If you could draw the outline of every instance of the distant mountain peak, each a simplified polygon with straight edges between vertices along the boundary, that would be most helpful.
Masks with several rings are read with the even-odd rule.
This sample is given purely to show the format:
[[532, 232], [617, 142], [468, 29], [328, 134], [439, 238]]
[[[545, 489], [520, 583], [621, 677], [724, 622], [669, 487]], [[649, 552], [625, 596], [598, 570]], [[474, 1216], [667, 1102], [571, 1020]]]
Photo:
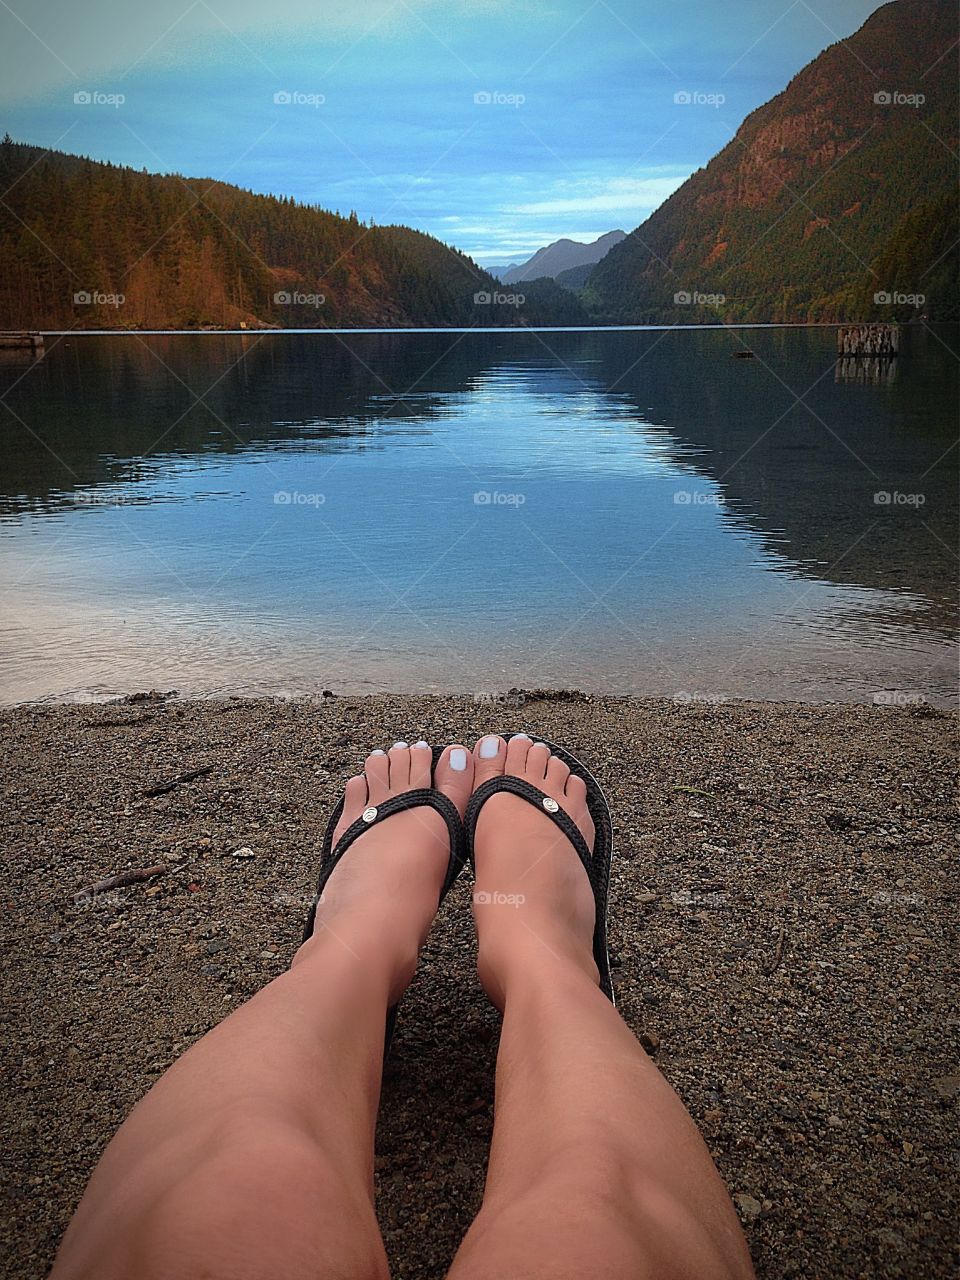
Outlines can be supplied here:
[[502, 282], [512, 284], [545, 277], [556, 278], [560, 273], [576, 267], [591, 266], [600, 261], [612, 247], [627, 237], [623, 230], [617, 229], [606, 233], [589, 243], [580, 242], [567, 238], [561, 238], [541, 248], [527, 261], [517, 266], [510, 267], [501, 274]]

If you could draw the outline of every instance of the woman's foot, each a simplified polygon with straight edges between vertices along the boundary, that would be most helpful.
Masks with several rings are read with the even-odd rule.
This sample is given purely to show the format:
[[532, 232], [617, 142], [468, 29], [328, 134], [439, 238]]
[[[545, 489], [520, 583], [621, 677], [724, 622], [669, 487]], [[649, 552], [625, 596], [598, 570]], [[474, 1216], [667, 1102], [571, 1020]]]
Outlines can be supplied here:
[[[420, 806], [391, 816], [357, 837], [327, 880], [317, 908], [313, 935], [298, 953], [297, 959], [308, 957], [318, 946], [342, 945], [368, 965], [385, 965], [391, 1003], [395, 1003], [413, 976], [419, 951], [435, 916], [449, 863], [450, 835], [442, 816], [430, 807]], [[344, 809], [333, 836], [333, 846], [365, 810], [403, 792], [433, 786], [452, 801], [462, 817], [473, 786], [473, 757], [463, 746], [447, 746], [433, 770], [431, 747], [421, 740], [411, 746], [399, 741], [387, 752], [376, 750], [367, 757], [362, 774], [353, 777], [346, 783]]]
[[[479, 943], [478, 971], [482, 985], [493, 1003], [502, 1009], [507, 986], [514, 977], [539, 979], [559, 965], [599, 983], [592, 945], [596, 906], [590, 882], [574, 848], [552, 820], [527, 801], [508, 792], [492, 795], [482, 806], [475, 833], [476, 885], [474, 895], [474, 911]], [[520, 734], [507, 741], [492, 735], [479, 740], [474, 749], [474, 788], [504, 773], [521, 777], [555, 799], [574, 821], [592, 851], [595, 831], [587, 806], [587, 785], [544, 745]]]

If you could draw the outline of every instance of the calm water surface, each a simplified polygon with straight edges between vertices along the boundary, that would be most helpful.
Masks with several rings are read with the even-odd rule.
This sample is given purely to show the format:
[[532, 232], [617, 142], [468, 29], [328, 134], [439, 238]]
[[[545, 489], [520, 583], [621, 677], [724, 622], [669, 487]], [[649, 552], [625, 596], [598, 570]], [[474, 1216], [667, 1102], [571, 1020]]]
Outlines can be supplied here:
[[[97, 698], [154, 686], [193, 695], [430, 689], [475, 694], [545, 686], [678, 696], [950, 702], [956, 686], [956, 361], [949, 333], [911, 330], [893, 370], [838, 369], [832, 329], [630, 331], [66, 336], [33, 365], [7, 357], [0, 366], [4, 444], [0, 484], [0, 564], [4, 602], [0, 699]], [[731, 358], [746, 341], [757, 358]]]

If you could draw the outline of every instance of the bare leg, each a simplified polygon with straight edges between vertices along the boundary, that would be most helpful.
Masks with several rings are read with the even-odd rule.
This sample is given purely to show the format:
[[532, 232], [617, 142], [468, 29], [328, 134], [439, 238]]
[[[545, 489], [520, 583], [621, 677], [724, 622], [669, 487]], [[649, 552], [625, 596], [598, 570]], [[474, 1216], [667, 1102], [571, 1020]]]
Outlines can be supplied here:
[[[64, 1239], [52, 1276], [54, 1280], [302, 1280], [308, 1277], [387, 1277], [386, 1259], [373, 1208], [373, 1141], [379, 1095], [386, 1010], [411, 980], [420, 946], [434, 916], [449, 854], [448, 833], [438, 813], [419, 808], [395, 815], [359, 838], [328, 881], [313, 937], [299, 949], [292, 967], [190, 1049], [135, 1108], [106, 1150]], [[426, 745], [370, 756], [363, 776], [349, 780], [342, 830], [368, 803], [430, 782], [431, 754]], [[472, 785], [472, 760], [463, 749], [448, 749], [436, 769], [436, 785], [462, 809]]]
[[[591, 948], [594, 908], [588, 880], [569, 842], [544, 815], [517, 797], [504, 794], [488, 800], [477, 826], [477, 917], [480, 981], [504, 1015], [497, 1069], [495, 1124], [484, 1201], [451, 1269], [451, 1280], [489, 1280], [500, 1275], [525, 1280], [602, 1276], [606, 1280], [714, 1280], [752, 1277], [752, 1266], [734, 1209], [698, 1131], [679, 1100], [600, 990]], [[577, 822], [589, 844], [594, 833], [585, 805], [585, 788], [546, 747], [513, 738], [507, 748], [500, 739], [493, 759], [476, 752], [476, 784], [503, 771], [522, 775], [555, 797]]]

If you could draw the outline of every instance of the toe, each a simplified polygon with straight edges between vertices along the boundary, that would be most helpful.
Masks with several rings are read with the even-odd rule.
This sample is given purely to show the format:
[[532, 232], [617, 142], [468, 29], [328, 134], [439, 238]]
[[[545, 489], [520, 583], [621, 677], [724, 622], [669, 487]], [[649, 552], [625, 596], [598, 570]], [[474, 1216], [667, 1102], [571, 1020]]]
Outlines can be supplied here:
[[535, 742], [529, 749], [526, 756], [524, 771], [524, 777], [538, 785], [542, 783], [546, 777], [547, 766], [550, 759], [550, 750], [543, 742]]
[[511, 737], [507, 745], [506, 772], [518, 775], [523, 774], [527, 755], [532, 743], [528, 735], [524, 734], [518, 734]]
[[576, 775], [571, 774], [566, 781], [565, 790], [565, 795], [570, 802], [572, 806], [586, 806], [587, 792], [586, 784], [583, 779]]
[[473, 760], [475, 768], [474, 779], [474, 787], [504, 773], [507, 754], [507, 747], [503, 739], [497, 735], [489, 735], [480, 739], [474, 747]]
[[428, 743], [424, 739], [414, 743], [410, 750], [410, 771], [409, 784], [412, 789], [426, 788], [431, 786], [432, 753]]
[[566, 763], [558, 757], [551, 755], [548, 761], [546, 771], [546, 790], [558, 797], [564, 796], [567, 781], [570, 775], [570, 770]]
[[334, 848], [342, 833], [360, 816], [367, 804], [368, 796], [368, 790], [367, 779], [361, 774], [348, 779], [345, 789], [343, 809], [334, 834], [333, 843]]
[[388, 795], [389, 785], [389, 761], [385, 751], [378, 749], [370, 753], [365, 762], [364, 771], [368, 785], [370, 803], [379, 804]]
[[468, 800], [474, 788], [474, 758], [467, 749], [460, 745], [454, 745], [446, 748], [441, 755], [434, 771], [434, 786], [454, 803], [462, 817], [465, 811]]
[[583, 779], [575, 775], [571, 774], [567, 781], [562, 802], [564, 808], [576, 823], [588, 846], [593, 850], [595, 835], [595, 827], [587, 805], [587, 786]]
[[410, 750], [406, 741], [397, 741], [388, 752], [389, 766], [389, 785], [392, 792], [402, 791], [410, 788]]
[[366, 777], [362, 774], [351, 777], [346, 784], [344, 801], [343, 816], [351, 822], [358, 818], [367, 804], [368, 790]]

